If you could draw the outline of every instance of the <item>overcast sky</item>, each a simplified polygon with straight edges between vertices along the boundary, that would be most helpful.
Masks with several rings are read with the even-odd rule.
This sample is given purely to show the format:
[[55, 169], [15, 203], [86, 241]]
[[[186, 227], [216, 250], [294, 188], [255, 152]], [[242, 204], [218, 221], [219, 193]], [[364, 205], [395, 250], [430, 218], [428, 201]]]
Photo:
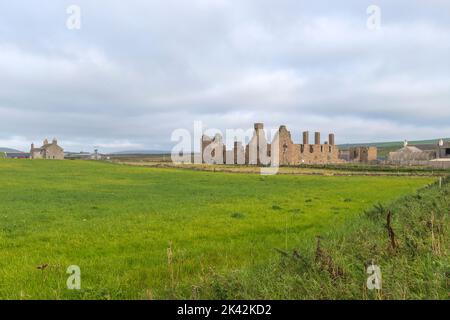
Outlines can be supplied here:
[[[264, 122], [268, 128], [284, 124], [291, 130], [295, 142], [299, 142], [302, 130], [335, 132], [338, 143], [450, 137], [450, 0], [329, 1], [271, 0], [71, 0], [15, 0], [0, 2], [0, 146], [27, 150], [31, 142], [39, 143], [45, 138], [57, 137], [67, 151], [89, 151], [98, 144], [101, 151], [148, 149], [172, 149], [171, 134], [177, 128], [192, 129], [195, 119], [210, 128], [250, 128], [254, 122]], [[68, 6], [73, 4], [81, 7], [81, 30], [69, 30], [66, 25]], [[381, 8], [381, 30], [367, 28], [367, 7], [374, 4]]]

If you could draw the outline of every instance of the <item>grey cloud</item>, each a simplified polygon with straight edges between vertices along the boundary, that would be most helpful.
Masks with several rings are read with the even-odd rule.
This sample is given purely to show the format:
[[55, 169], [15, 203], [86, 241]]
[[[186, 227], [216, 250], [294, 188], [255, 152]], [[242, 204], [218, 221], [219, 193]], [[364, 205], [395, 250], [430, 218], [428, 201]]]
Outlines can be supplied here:
[[[256, 121], [265, 121], [269, 127], [286, 123], [294, 132], [306, 129], [336, 132], [340, 142], [416, 139], [450, 136], [449, 122], [450, 118], [450, 26], [448, 1], [377, 1], [382, 10], [382, 30], [374, 33], [366, 28], [366, 9], [369, 4], [354, 0], [331, 4], [327, 1], [264, 0], [242, 1], [215, 0], [121, 1], [41, 1], [20, 0], [0, 5], [0, 128], [0, 142], [2, 146], [23, 147], [46, 136], [56, 136], [70, 148], [91, 148], [95, 143], [110, 151], [129, 147], [169, 149], [171, 132], [178, 128], [191, 129], [194, 120], [202, 120], [208, 127], [227, 128], [246, 128]], [[65, 28], [66, 7], [76, 2], [82, 8], [82, 30], [70, 31]]]

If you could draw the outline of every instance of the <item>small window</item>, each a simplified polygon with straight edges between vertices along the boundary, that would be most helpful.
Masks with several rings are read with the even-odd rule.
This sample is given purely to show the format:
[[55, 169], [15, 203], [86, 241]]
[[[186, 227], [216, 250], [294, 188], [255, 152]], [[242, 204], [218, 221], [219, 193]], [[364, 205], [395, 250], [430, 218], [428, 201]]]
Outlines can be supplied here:
[[450, 155], [450, 148], [447, 148], [445, 153], [446, 155]]

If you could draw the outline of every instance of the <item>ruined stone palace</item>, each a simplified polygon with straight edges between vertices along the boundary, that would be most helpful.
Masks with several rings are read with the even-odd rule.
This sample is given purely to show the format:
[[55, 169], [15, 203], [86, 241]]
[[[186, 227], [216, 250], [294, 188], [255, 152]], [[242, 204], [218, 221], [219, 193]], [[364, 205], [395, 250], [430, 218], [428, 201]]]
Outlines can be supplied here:
[[34, 143], [31, 144], [30, 157], [32, 159], [57, 159], [61, 160], [64, 159], [64, 150], [58, 144], [57, 140], [55, 139], [54, 138], [50, 144], [47, 139], [45, 139], [42, 146], [37, 148], [34, 145]]
[[324, 164], [343, 163], [339, 156], [339, 149], [335, 144], [335, 136], [332, 132], [328, 136], [328, 141], [321, 143], [321, 134], [315, 131], [313, 143], [310, 143], [309, 131], [303, 132], [303, 144], [295, 144], [292, 139], [291, 134], [284, 125], [280, 126], [275, 135], [271, 143], [267, 143], [263, 123], [255, 123], [253, 135], [248, 144], [244, 146], [243, 142], [235, 141], [233, 150], [227, 150], [221, 136], [217, 135], [212, 138], [203, 134], [201, 142], [202, 162], [212, 164], [237, 164], [260, 165], [267, 165], [274, 162], [279, 165]]

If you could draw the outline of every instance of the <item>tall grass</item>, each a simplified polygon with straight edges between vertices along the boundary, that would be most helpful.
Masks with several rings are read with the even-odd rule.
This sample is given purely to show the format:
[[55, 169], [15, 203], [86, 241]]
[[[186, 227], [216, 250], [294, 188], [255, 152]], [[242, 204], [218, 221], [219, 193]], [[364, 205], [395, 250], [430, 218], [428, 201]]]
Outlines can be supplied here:
[[[450, 273], [450, 261], [449, 257], [450, 243], [449, 233], [450, 229], [449, 213], [450, 209], [450, 183], [447, 177], [440, 188], [439, 182], [419, 191], [415, 194], [403, 197], [387, 206], [377, 205], [338, 229], [324, 233], [315, 242], [303, 243], [287, 251], [276, 249], [279, 258], [270, 264], [249, 270], [236, 271], [229, 274], [211, 274], [204, 286], [203, 296], [208, 298], [231, 299], [397, 299], [447, 299], [450, 291], [448, 285]], [[372, 264], [380, 266], [382, 275], [382, 290], [368, 290], [366, 284], [368, 276], [367, 267]]]

